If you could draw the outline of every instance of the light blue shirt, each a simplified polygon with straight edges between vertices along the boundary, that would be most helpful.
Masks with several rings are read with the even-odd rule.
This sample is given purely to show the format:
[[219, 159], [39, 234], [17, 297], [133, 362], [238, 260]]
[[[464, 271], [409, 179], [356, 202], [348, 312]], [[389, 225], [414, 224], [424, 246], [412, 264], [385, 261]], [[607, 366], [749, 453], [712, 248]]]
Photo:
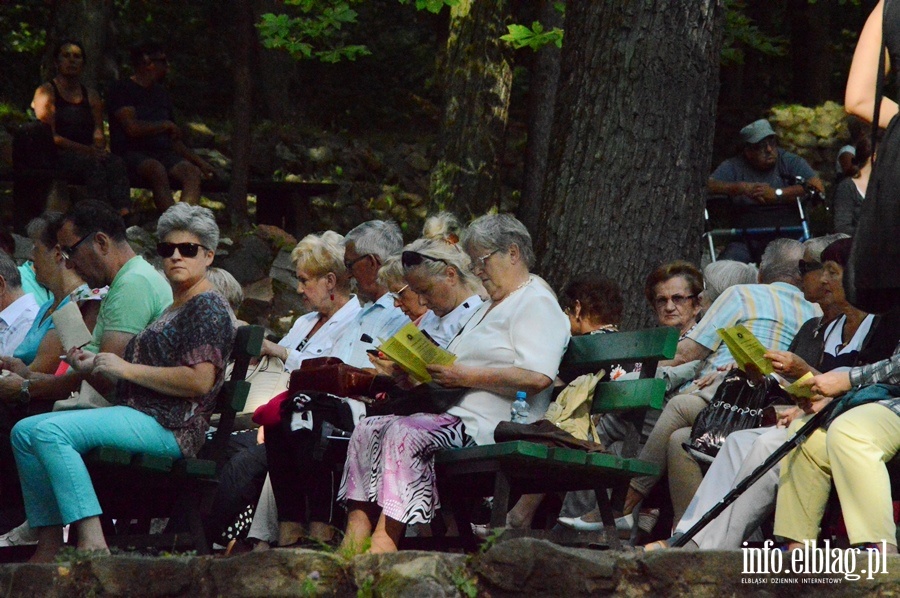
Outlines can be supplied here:
[[[341, 359], [344, 363], [361, 368], [372, 367], [365, 350], [376, 348], [380, 344], [380, 340], [385, 340], [392, 336], [404, 325], [410, 322], [409, 318], [398, 308], [394, 306], [393, 298], [386, 292], [377, 301], [363, 305], [362, 309], [354, 320], [344, 331], [333, 347], [332, 356]], [[364, 334], [371, 338], [371, 342], [362, 341], [360, 337]]]
[[705, 360], [698, 377], [715, 371], [719, 367], [734, 362], [734, 358], [717, 333], [718, 329], [743, 324], [767, 349], [786, 351], [803, 323], [811, 318], [822, 315], [819, 307], [805, 300], [802, 291], [796, 286], [781, 281], [770, 284], [748, 284], [729, 287], [715, 301], [699, 323], [686, 336], [713, 352]]

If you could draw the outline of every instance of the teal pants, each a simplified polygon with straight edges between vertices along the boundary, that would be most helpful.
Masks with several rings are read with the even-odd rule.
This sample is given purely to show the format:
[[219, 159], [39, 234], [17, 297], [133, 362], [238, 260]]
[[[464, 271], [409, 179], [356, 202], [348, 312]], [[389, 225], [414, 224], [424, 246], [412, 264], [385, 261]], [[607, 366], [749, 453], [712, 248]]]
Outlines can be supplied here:
[[68, 524], [103, 513], [82, 456], [94, 448], [105, 446], [181, 459], [182, 454], [172, 431], [159, 424], [153, 417], [129, 407], [116, 406], [103, 408], [45, 413], [21, 420], [12, 430], [11, 441], [18, 469], [29, 524], [32, 528]]

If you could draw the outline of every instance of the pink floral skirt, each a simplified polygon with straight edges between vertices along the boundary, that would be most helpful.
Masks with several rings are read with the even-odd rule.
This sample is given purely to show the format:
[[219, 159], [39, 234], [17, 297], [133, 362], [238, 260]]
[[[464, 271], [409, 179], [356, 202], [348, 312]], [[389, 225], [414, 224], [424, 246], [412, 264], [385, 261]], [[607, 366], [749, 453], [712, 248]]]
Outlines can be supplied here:
[[433, 455], [438, 451], [463, 446], [465, 442], [464, 425], [458, 417], [446, 414], [416, 414], [409, 416], [377, 416], [364, 418], [353, 432], [350, 441], [338, 500], [377, 503], [388, 517], [406, 524], [428, 523], [440, 505], [435, 480]]

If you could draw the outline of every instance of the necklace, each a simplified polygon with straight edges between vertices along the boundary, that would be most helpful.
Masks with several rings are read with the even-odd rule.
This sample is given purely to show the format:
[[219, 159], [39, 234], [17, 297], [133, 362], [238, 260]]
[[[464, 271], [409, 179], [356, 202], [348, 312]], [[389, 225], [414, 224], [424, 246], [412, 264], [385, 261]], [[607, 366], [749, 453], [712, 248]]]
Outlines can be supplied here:
[[496, 304], [501, 302], [526, 286], [530, 284], [532, 280], [530, 276], [527, 280], [511, 291], [505, 296], [499, 300], [493, 303]]

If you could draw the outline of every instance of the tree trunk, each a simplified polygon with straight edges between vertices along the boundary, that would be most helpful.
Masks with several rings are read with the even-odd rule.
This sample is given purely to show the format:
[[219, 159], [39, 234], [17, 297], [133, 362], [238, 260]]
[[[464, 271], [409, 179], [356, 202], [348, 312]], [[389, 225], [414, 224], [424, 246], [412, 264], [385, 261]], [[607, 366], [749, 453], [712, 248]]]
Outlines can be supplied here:
[[[559, 77], [561, 50], [554, 45], [548, 45], [537, 52], [532, 63], [532, 68], [528, 94], [527, 118], [528, 122], [528, 134], [525, 152], [525, 177], [522, 195], [517, 212], [518, 217], [529, 230], [535, 230], [539, 228], [544, 182], [554, 114], [554, 105]], [[555, 1], [542, 0], [540, 8], [539, 19], [546, 30], [563, 26], [562, 14], [554, 8]]]
[[621, 283], [626, 302], [624, 329], [651, 324], [650, 312], [642, 297], [643, 282], [649, 271], [660, 263], [678, 258], [698, 260], [706, 181], [709, 175], [718, 81], [722, 7], [717, 0], [674, 2], [667, 0], [610, 0], [567, 3], [561, 73], [545, 189], [545, 202], [535, 242], [540, 271], [556, 288], [579, 271], [599, 270]]
[[431, 200], [433, 208], [454, 210], [464, 216], [481, 214], [499, 202], [500, 192], [499, 162], [503, 150], [512, 78], [510, 63], [511, 48], [498, 38], [504, 34], [508, 8], [506, 0], [462, 0], [452, 9], [450, 28], [443, 71], [444, 85], [444, 111], [439, 158], [431, 174]]
[[232, 225], [238, 227], [245, 227], [248, 223], [247, 194], [251, 145], [252, 91], [251, 59], [256, 41], [256, 36], [254, 27], [255, 17], [251, 0], [235, 0], [233, 4], [235, 22], [234, 67], [234, 80], [235, 84], [232, 147], [232, 178], [229, 193], [229, 209]]
[[113, 5], [112, 0], [58, 0], [53, 6], [51, 33], [44, 56], [42, 70], [43, 79], [47, 80], [55, 75], [55, 57], [53, 51], [57, 43], [64, 39], [73, 39], [82, 43], [87, 57], [82, 78], [83, 83], [88, 87], [97, 89], [99, 81], [103, 78], [109, 28]]
[[[296, 118], [302, 114], [302, 108], [297, 103], [292, 101], [291, 90], [291, 84], [299, 64], [285, 51], [267, 49], [260, 44], [256, 44], [257, 72], [258, 89], [264, 100], [267, 117], [275, 122], [282, 123], [290, 119]], [[255, 22], [259, 22], [262, 14], [267, 13], [278, 13], [284, 9], [284, 2], [280, 0], [255, 0]]]

